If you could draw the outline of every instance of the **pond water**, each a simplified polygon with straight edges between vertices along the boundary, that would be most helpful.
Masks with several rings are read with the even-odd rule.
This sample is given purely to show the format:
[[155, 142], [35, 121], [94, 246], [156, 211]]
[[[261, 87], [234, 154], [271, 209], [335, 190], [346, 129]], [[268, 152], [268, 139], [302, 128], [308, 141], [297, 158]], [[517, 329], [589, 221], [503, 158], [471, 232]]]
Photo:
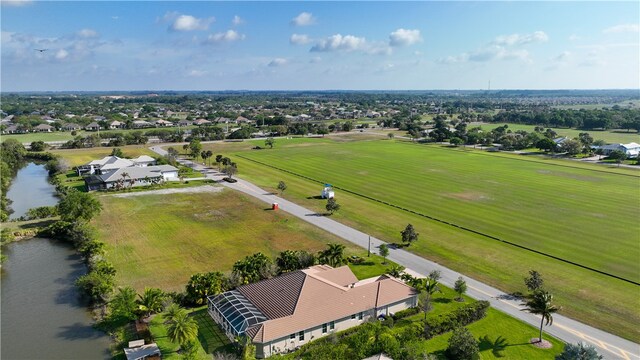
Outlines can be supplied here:
[[[3, 263], [0, 275], [0, 337], [2, 341], [0, 356], [3, 359], [99, 359], [110, 358], [108, 349], [110, 344], [110, 339], [106, 334], [92, 328], [92, 320], [87, 308], [87, 304], [81, 297], [74, 284], [76, 278], [86, 273], [87, 269], [82, 260], [69, 245], [45, 239], [34, 238], [9, 244], [2, 248], [2, 253], [9, 258]], [[16, 212], [13, 216], [20, 217], [31, 207], [55, 205], [58, 201], [54, 194], [54, 187], [47, 182], [47, 173], [41, 165], [30, 164], [19, 171], [7, 193], [8, 198], [14, 201], [12, 205]]]
[[44, 166], [30, 162], [28, 165], [19, 170], [16, 177], [7, 192], [7, 197], [13, 201], [11, 208], [15, 211], [10, 215], [10, 219], [15, 219], [26, 214], [27, 210], [31, 208], [43, 206], [52, 206], [58, 203], [58, 199], [55, 195], [55, 188], [48, 181], [48, 173]]

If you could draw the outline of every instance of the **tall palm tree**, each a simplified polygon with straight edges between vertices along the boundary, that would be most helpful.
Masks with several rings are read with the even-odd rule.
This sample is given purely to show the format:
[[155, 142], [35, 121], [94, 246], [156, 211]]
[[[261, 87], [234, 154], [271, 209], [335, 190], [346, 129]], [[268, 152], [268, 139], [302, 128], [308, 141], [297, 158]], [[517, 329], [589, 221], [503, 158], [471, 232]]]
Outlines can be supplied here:
[[198, 327], [196, 322], [193, 318], [189, 317], [186, 312], [179, 312], [169, 324], [167, 328], [167, 335], [172, 342], [180, 344], [181, 346], [185, 346], [187, 344], [191, 341], [197, 338], [198, 331]]
[[541, 315], [540, 333], [538, 342], [542, 342], [542, 333], [543, 325], [545, 321], [547, 326], [552, 325], [553, 321], [552, 314], [558, 311], [560, 308], [552, 304], [553, 295], [543, 290], [537, 290], [531, 297], [524, 305], [526, 306], [525, 310], [533, 314]]
[[175, 303], [172, 303], [165, 309], [164, 314], [165, 323], [168, 324], [173, 322], [175, 318], [179, 316], [178, 314], [182, 313], [187, 314], [186, 310]]
[[339, 266], [345, 263], [344, 252], [346, 246], [341, 244], [330, 243], [328, 246], [328, 252], [330, 265], [334, 267]]
[[143, 317], [146, 317], [153, 313], [158, 313], [162, 311], [163, 307], [163, 303], [165, 296], [162, 290], [155, 288], [145, 288], [143, 295], [138, 294], [139, 298], [137, 302], [139, 311], [140, 311]]

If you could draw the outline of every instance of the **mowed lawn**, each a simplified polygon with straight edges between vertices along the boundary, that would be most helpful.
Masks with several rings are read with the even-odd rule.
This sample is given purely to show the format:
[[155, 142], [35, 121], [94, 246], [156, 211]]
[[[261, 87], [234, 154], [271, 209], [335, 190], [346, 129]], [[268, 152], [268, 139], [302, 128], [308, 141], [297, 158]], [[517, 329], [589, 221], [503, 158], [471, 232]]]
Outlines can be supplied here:
[[[99, 238], [108, 244], [107, 259], [112, 262], [117, 270], [117, 282], [121, 285], [130, 285], [140, 292], [146, 287], [158, 287], [166, 291], [182, 291], [191, 275], [201, 272], [218, 271], [229, 271], [235, 262], [250, 254], [262, 252], [274, 259], [282, 250], [305, 250], [314, 252], [325, 248], [328, 242], [346, 243], [337, 238], [298, 219], [280, 212], [267, 210], [267, 205], [247, 196], [226, 189], [219, 193], [193, 193], [162, 195], [148, 195], [120, 198], [107, 195], [99, 197], [104, 209], [93, 223], [99, 230]], [[358, 253], [362, 257], [362, 251], [349, 244], [348, 254]]]
[[386, 141], [362, 141], [301, 148], [296, 147], [250, 152], [244, 156], [283, 168], [322, 181], [474, 230], [636, 281], [640, 281], [640, 247], [638, 242], [640, 234], [638, 206], [640, 202], [640, 173], [626, 175], [605, 173], [528, 161], [518, 161], [511, 158], [489, 156], [482, 152], [468, 152]]
[[[111, 154], [113, 147], [93, 147], [95, 148], [71, 149], [48, 150], [50, 152], [59, 155], [70, 162], [70, 166], [76, 166], [85, 164], [93, 160], [100, 159]], [[159, 155], [150, 150], [144, 145], [130, 145], [119, 147], [123, 152], [125, 156], [133, 158], [142, 155], [148, 155], [154, 157], [159, 156]]]
[[[239, 175], [273, 192], [279, 180], [287, 182], [286, 198], [321, 212], [326, 202], [312, 198], [322, 190], [320, 184], [242, 159], [238, 155], [245, 156], [400, 205], [407, 208], [578, 262], [638, 280], [640, 251], [637, 220], [639, 199], [637, 171], [582, 164], [577, 162], [492, 154], [383, 140], [362, 142], [352, 141], [278, 139], [274, 150], [249, 151], [256, 143], [247, 142], [242, 149], [236, 143], [231, 150], [224, 144], [208, 145], [214, 152], [230, 156], [239, 164]], [[408, 223], [413, 223], [421, 237], [409, 250], [508, 292], [525, 291], [522, 279], [531, 268], [543, 273], [547, 286], [556, 296], [557, 302], [563, 306], [562, 313], [592, 325], [636, 341], [640, 341], [640, 311], [638, 305], [640, 287], [517, 248], [400, 210], [337, 190], [336, 194], [342, 209], [334, 215], [335, 219], [390, 242], [399, 242], [401, 229]], [[618, 171], [632, 176], [609, 174]]]

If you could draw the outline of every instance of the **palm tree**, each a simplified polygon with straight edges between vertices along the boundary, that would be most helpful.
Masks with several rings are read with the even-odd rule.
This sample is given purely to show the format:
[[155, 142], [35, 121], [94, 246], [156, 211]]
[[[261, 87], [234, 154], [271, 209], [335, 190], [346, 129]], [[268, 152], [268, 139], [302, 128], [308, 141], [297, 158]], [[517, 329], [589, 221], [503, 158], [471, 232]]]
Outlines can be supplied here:
[[531, 297], [524, 305], [526, 306], [525, 310], [533, 314], [541, 315], [540, 334], [538, 342], [542, 342], [542, 333], [543, 325], [545, 321], [547, 326], [552, 325], [553, 321], [552, 314], [558, 311], [560, 308], [552, 304], [553, 295], [543, 290], [537, 290]]
[[165, 323], [168, 324], [173, 322], [175, 318], [179, 316], [180, 313], [184, 313], [186, 316], [186, 310], [181, 307], [177, 304], [176, 303], [172, 303], [165, 309], [164, 314]]
[[146, 288], [142, 295], [138, 294], [139, 298], [137, 302], [139, 310], [144, 317], [148, 317], [151, 313], [158, 313], [162, 311], [163, 307], [163, 301], [165, 296], [162, 290], [155, 288]]
[[172, 342], [177, 343], [183, 346], [187, 344], [192, 340], [196, 339], [198, 332], [198, 327], [196, 322], [193, 318], [189, 317], [187, 311], [177, 313], [173, 320], [169, 324], [167, 328], [167, 335]]
[[328, 251], [330, 265], [334, 267], [339, 266], [345, 263], [344, 252], [346, 246], [341, 244], [329, 243], [327, 251]]

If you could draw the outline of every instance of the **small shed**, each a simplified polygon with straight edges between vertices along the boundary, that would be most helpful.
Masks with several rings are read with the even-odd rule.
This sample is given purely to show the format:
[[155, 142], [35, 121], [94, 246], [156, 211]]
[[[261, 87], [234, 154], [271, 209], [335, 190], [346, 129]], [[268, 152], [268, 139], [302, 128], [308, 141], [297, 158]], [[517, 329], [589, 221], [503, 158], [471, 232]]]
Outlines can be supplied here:
[[324, 199], [330, 199], [335, 197], [334, 191], [331, 184], [324, 184], [324, 187], [321, 193], [321, 197]]
[[129, 347], [124, 349], [127, 360], [161, 359], [161, 352], [159, 348], [156, 343], [144, 344], [144, 340], [137, 341], [133, 341], [129, 343]]

